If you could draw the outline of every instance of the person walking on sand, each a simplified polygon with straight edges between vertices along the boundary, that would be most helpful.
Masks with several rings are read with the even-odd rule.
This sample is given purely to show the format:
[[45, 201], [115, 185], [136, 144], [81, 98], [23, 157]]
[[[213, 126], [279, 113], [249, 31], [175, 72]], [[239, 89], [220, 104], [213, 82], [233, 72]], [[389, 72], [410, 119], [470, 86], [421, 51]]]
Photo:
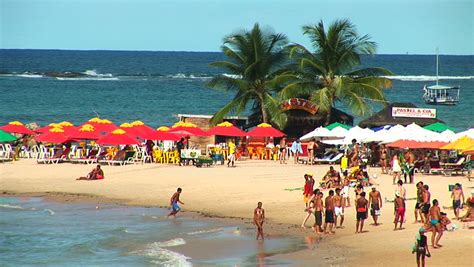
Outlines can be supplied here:
[[[334, 201], [333, 196], [334, 198], [334, 192], [335, 191], [331, 190], [329, 192], [329, 196], [325, 198], [325, 214], [324, 233], [327, 234], [332, 234], [336, 233], [333, 230], [335, 220], [334, 216], [335, 214], [334, 209], [335, 211]], [[328, 229], [329, 227], [329, 231], [328, 233]]]
[[305, 212], [307, 213], [305, 218], [304, 219], [302, 223], [301, 228], [306, 228], [306, 223], [310, 216], [314, 213], [315, 201], [313, 200], [311, 200], [308, 204], [306, 208], [305, 207]]
[[265, 213], [263, 208], [262, 207], [262, 202], [258, 202], [257, 207], [254, 211], [254, 217], [253, 221], [257, 228], [257, 231], [256, 240], [258, 240], [260, 236], [263, 242], [264, 239], [263, 229], [263, 225], [265, 218]]
[[375, 187], [372, 187], [372, 191], [369, 194], [369, 201], [371, 204], [371, 215], [373, 219], [375, 227], [376, 226], [378, 226], [378, 217], [380, 214], [380, 210], [382, 207], [382, 200], [381, 195], [379, 191], [377, 191]]
[[228, 158], [227, 167], [230, 167], [230, 163], [232, 167], [234, 167], [235, 159], [236, 150], [236, 146], [232, 139], [230, 141], [229, 139], [228, 147], [229, 151]]
[[[453, 198], [453, 209], [456, 221], [457, 220], [459, 220], [459, 212], [462, 207], [462, 203], [466, 202], [465, 201], [465, 199], [461, 184], [457, 183], [456, 183], [453, 189], [451, 195], [452, 200]], [[462, 198], [462, 202], [461, 200]]]
[[395, 196], [396, 196], [394, 203], [395, 209], [395, 214], [394, 225], [395, 223], [394, 231], [397, 230], [398, 221], [400, 223], [399, 230], [403, 230], [402, 225], [404, 221], [405, 213], [405, 199], [401, 197], [399, 193], [397, 192]]
[[356, 226], [356, 235], [357, 233], [361, 233], [363, 232], [364, 220], [367, 218], [368, 204], [369, 203], [366, 198], [365, 199], [366, 194], [365, 192], [361, 192], [359, 198], [357, 199], [355, 207], [356, 207], [356, 217], [357, 221]]
[[440, 240], [443, 234], [443, 231], [441, 223], [441, 214], [439, 206], [439, 203], [437, 199], [434, 199], [432, 203], [433, 203], [433, 205], [429, 210], [429, 214], [430, 224], [435, 228], [432, 235], [431, 241], [433, 248], [437, 249], [438, 248], [442, 247], [439, 243]]
[[419, 267], [425, 267], [425, 257], [431, 257], [427, 243], [427, 238], [425, 235], [426, 230], [424, 228], [420, 228], [419, 230], [419, 234], [416, 239], [414, 248], [412, 252], [412, 253], [416, 253], [416, 257], [417, 265]]
[[185, 204], [181, 201], [180, 200], [180, 195], [182, 191], [181, 187], [176, 190], [178, 191], [174, 193], [170, 200], [170, 207], [172, 211], [169, 213], [167, 217], [174, 216], [172, 217], [176, 218], [176, 214], [181, 210], [180, 206], [177, 204], [179, 203], [183, 205]]
[[401, 175], [401, 169], [400, 162], [398, 158], [398, 155], [395, 154], [392, 159], [392, 167], [393, 179], [393, 183], [394, 185], [396, 181], [400, 179]]
[[[341, 190], [340, 188], [336, 188], [335, 193], [336, 191], [336, 194], [333, 199], [334, 199], [334, 203], [335, 209], [334, 207], [335, 215], [335, 227], [337, 228], [343, 228], [344, 216], [344, 202], [343, 198], [340, 194]], [[340, 223], [339, 227], [337, 225], [337, 221], [339, 216], [340, 218]]]

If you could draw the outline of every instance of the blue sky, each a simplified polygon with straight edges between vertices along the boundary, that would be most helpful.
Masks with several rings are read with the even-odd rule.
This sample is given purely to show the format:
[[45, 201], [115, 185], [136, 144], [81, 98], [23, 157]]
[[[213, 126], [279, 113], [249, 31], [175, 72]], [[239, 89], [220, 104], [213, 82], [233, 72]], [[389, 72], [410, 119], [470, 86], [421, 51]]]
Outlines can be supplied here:
[[291, 1], [271, 0], [134, 0], [0, 0], [0, 48], [75, 49], [181, 51], [218, 51], [224, 36], [240, 29], [249, 28], [256, 22], [287, 35], [292, 42], [308, 45], [308, 40], [301, 33], [302, 25], [313, 24], [322, 19], [326, 24], [338, 18], [348, 18], [357, 26], [359, 33], [368, 34], [378, 43], [378, 54], [433, 54], [437, 46], [442, 54], [474, 54], [474, 0], [317, 0], [309, 1], [295, 0]]

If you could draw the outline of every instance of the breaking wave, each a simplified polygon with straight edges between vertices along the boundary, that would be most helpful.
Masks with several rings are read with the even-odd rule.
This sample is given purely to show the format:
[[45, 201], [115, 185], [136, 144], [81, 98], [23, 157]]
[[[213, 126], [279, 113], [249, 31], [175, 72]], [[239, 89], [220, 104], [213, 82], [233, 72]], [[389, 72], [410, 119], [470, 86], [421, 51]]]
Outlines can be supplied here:
[[137, 255], [142, 255], [149, 258], [152, 263], [162, 266], [178, 266], [187, 267], [193, 265], [188, 261], [190, 258], [184, 255], [164, 248], [165, 247], [172, 247], [186, 244], [185, 240], [181, 238], [177, 238], [166, 241], [160, 242], [155, 242], [147, 245], [145, 249], [137, 251], [131, 253]]

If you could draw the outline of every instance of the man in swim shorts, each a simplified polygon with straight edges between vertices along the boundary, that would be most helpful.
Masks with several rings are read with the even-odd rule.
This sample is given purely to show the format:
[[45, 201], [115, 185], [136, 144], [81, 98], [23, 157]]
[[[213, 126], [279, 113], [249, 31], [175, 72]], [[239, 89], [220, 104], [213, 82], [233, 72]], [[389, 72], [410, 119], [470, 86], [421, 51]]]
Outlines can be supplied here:
[[398, 222], [400, 223], [399, 230], [403, 230], [402, 225], [404, 221], [405, 213], [405, 199], [401, 197], [399, 193], [397, 191], [395, 201], [394, 200], [395, 209], [395, 216], [394, 225], [395, 223], [394, 231], [397, 230], [397, 226]]
[[455, 186], [452, 191], [451, 197], [453, 200], [453, 208], [455, 216], [456, 219], [459, 220], [459, 212], [462, 207], [462, 203], [464, 203], [465, 200], [461, 184], [457, 183], [456, 182]]
[[414, 216], [415, 214], [415, 219], [414, 223], [417, 223], [418, 221], [418, 215], [420, 215], [421, 222], [424, 223], [423, 216], [421, 215], [421, 211], [423, 200], [423, 190], [424, 190], [422, 181], [420, 181], [416, 184], [417, 190], [417, 197], [415, 207]]
[[375, 187], [372, 187], [372, 191], [369, 194], [369, 201], [371, 204], [371, 215], [374, 221], [374, 225], [377, 226], [378, 226], [378, 222], [377, 221], [380, 214], [380, 210], [382, 207], [382, 200], [381, 195], [379, 191], [377, 191]]
[[442, 247], [439, 243], [440, 240], [443, 234], [443, 232], [441, 222], [441, 214], [438, 201], [439, 200], [435, 199], [433, 201], [433, 205], [429, 210], [429, 214], [430, 224], [436, 229], [433, 232], [431, 240], [433, 248], [438, 248]]
[[366, 194], [365, 192], [361, 192], [358, 199], [357, 199], [355, 207], [356, 209], [356, 217], [357, 221], [356, 226], [356, 235], [357, 233], [361, 233], [363, 232], [364, 220], [367, 218], [368, 204], [369, 203], [366, 198], [365, 199]]
[[315, 195], [316, 195], [314, 202], [315, 206], [315, 212], [314, 214], [315, 218], [314, 231], [319, 234], [320, 233], [323, 231], [321, 225], [322, 227], [322, 219], [323, 203], [322, 199], [323, 197], [323, 193], [318, 191]]
[[[324, 230], [325, 234], [334, 234], [333, 228], [335, 220], [334, 215], [335, 214], [334, 209], [334, 198], [333, 200], [334, 195], [334, 191], [330, 189], [329, 194], [329, 195], [325, 200], [325, 219]], [[328, 226], [329, 228], [329, 233], [328, 230]]]
[[430, 201], [431, 195], [429, 191], [429, 187], [428, 185], [424, 185], [423, 188], [423, 200], [421, 210], [423, 218], [422, 221], [423, 219], [426, 223], [428, 220], [428, 216], [430, 208]]
[[174, 193], [170, 200], [170, 205], [172, 210], [168, 215], [167, 217], [174, 216], [172, 217], [176, 218], [176, 214], [181, 210], [180, 206], [177, 204], [179, 203], [184, 205], [184, 203], [180, 201], [180, 199], [179, 198], [182, 191], [181, 187], [176, 190], [178, 191]]
[[[336, 228], [343, 228], [342, 227], [342, 225], [344, 221], [344, 212], [343, 199], [341, 195], [340, 194], [341, 191], [340, 188], [336, 188], [335, 193], [336, 191], [336, 194], [333, 199], [334, 199], [334, 203], [335, 219], [335, 224]], [[339, 227], [337, 225], [337, 218], [340, 217], [340, 223]]]

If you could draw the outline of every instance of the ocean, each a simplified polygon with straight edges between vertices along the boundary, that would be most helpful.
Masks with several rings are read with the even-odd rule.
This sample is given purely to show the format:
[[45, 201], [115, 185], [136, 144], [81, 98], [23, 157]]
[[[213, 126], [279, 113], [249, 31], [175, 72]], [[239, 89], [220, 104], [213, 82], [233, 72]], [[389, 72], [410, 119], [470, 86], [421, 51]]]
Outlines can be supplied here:
[[244, 229], [237, 231], [237, 226], [227, 225], [218, 222], [180, 217], [171, 220], [165, 218], [168, 210], [156, 208], [133, 207], [117, 205], [106, 205], [51, 202], [39, 197], [0, 197], [0, 266], [179, 266], [290, 266], [291, 262], [273, 260], [264, 256], [299, 250], [305, 242], [297, 238], [273, 238], [260, 242], [255, 242], [254, 236], [243, 235]]
[[[52, 50], [0, 50], [0, 92], [2, 107], [0, 115], [0, 125], [16, 119], [26, 123], [35, 122], [41, 125], [67, 120], [79, 125], [95, 115], [120, 123], [139, 119], [154, 127], [173, 124], [177, 114], [212, 114], [233, 97], [233, 92], [218, 91], [206, 87], [206, 83], [214, 76], [222, 74], [221, 70], [208, 66], [212, 62], [225, 59], [223, 54], [215, 52], [160, 52], [138, 51], [74, 51]], [[377, 55], [363, 58], [363, 65], [384, 67], [395, 73], [393, 87], [385, 92], [390, 102], [409, 102], [421, 107], [437, 108], [438, 118], [459, 131], [472, 126], [474, 113], [474, 56], [456, 56], [440, 55], [440, 84], [457, 85], [461, 87], [460, 103], [455, 106], [428, 106], [422, 100], [422, 86], [435, 83], [436, 59], [435, 55]], [[374, 105], [374, 112], [380, 109], [380, 105]], [[364, 118], [355, 117], [356, 123]], [[347, 111], [344, 106], [338, 107]]]

